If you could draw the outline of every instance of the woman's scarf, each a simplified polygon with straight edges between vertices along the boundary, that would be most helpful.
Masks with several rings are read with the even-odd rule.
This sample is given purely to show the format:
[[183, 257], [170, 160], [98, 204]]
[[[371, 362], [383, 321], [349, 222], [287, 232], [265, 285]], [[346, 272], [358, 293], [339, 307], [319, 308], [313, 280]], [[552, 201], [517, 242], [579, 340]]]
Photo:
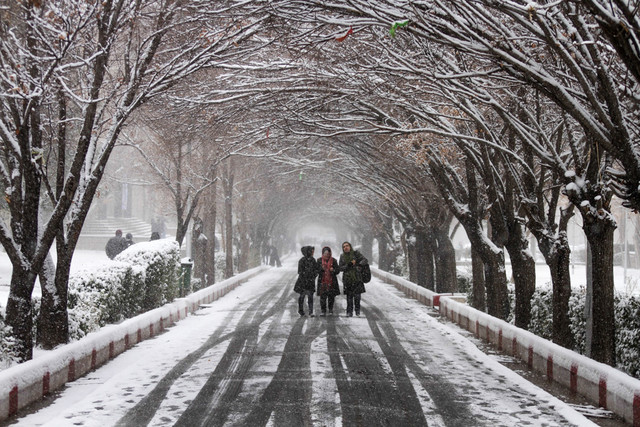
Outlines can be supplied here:
[[333, 283], [332, 272], [330, 271], [333, 266], [333, 259], [334, 258], [330, 257], [326, 260], [323, 255], [322, 260], [322, 268], [323, 270], [322, 283], [327, 284], [331, 284]]

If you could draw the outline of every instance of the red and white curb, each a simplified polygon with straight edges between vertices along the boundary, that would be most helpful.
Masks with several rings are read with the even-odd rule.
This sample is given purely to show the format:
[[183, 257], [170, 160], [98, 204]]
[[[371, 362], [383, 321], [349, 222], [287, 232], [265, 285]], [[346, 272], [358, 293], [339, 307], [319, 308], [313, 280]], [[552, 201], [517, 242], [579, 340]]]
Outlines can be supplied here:
[[127, 320], [117, 325], [109, 325], [94, 333], [89, 334], [81, 340], [61, 347], [43, 356], [15, 366], [0, 372], [0, 420], [6, 419], [16, 414], [24, 407], [47, 396], [52, 392], [92, 371], [138, 343], [152, 337], [192, 313], [198, 310], [201, 305], [213, 302], [239, 286], [244, 282], [266, 270], [266, 266], [259, 266], [161, 307]]
[[568, 388], [571, 393], [582, 395], [592, 403], [611, 411], [636, 427], [640, 427], [640, 381], [610, 366], [598, 362], [539, 337], [529, 332], [466, 305], [465, 299], [459, 295], [445, 294], [437, 294], [395, 275], [373, 268], [372, 273], [377, 277], [393, 285], [408, 296], [417, 300], [426, 305], [439, 308], [441, 314], [474, 334], [478, 338], [493, 344], [500, 350], [527, 363], [528, 367], [544, 374], [550, 382], [556, 382]]

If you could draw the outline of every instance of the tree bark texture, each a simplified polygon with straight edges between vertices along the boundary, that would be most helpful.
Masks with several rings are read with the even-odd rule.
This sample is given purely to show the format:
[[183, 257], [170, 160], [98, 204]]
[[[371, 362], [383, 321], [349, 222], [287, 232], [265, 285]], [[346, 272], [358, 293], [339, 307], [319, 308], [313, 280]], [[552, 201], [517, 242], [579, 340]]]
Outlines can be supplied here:
[[454, 247], [449, 235], [449, 223], [437, 224], [434, 230], [434, 235], [437, 246], [437, 250], [435, 253], [436, 279], [436, 291], [440, 293], [448, 293], [457, 292], [458, 288], [457, 283], [456, 256]]
[[233, 276], [233, 194], [233, 185], [234, 176], [232, 170], [232, 160], [230, 158], [225, 170], [225, 175], [223, 181], [225, 216], [225, 249], [226, 255], [225, 274], [225, 278], [229, 278]]
[[515, 326], [525, 329], [528, 329], [531, 318], [531, 300], [535, 291], [536, 280], [535, 267], [535, 261], [528, 249], [528, 242], [526, 238], [522, 224], [517, 220], [514, 219], [509, 225], [509, 232], [505, 247], [509, 254], [512, 266], [513, 278], [515, 286]]
[[592, 312], [592, 329], [591, 356], [594, 360], [614, 366], [616, 362], [615, 335], [614, 294], [613, 259], [613, 243], [615, 224], [606, 218], [592, 216], [585, 220], [583, 228], [592, 252], [592, 273], [593, 289]]
[[472, 297], [471, 306], [485, 313], [487, 309], [486, 298], [486, 291], [485, 280], [484, 263], [479, 254], [471, 247], [471, 254], [472, 276]]

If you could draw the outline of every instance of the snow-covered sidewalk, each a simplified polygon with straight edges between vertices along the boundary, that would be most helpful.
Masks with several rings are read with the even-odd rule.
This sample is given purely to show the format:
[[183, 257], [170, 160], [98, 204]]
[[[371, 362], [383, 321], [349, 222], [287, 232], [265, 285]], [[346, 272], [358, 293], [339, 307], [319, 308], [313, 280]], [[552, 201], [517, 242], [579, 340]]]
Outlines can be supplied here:
[[336, 316], [310, 318], [297, 316], [296, 294], [291, 293], [296, 269], [289, 267], [268, 270], [183, 320], [163, 334], [141, 343], [87, 376], [68, 385], [51, 404], [18, 420], [18, 425], [85, 426], [133, 425], [191, 425], [210, 422], [252, 425], [281, 425], [293, 423], [327, 425], [351, 425], [359, 420], [365, 424], [381, 422], [437, 426], [454, 424], [479, 425], [591, 425], [589, 421], [567, 405], [526, 381], [480, 351], [454, 329], [439, 323], [434, 310], [406, 297], [391, 286], [374, 279], [363, 296], [362, 317], [344, 317], [345, 297], [337, 297]]

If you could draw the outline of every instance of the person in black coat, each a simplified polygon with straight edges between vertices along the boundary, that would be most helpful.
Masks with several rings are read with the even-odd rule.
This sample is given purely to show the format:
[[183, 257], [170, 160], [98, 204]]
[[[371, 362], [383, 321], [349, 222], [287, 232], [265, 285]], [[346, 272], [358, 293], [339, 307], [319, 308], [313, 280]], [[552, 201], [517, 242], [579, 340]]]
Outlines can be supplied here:
[[356, 317], [360, 315], [360, 308], [361, 294], [366, 292], [364, 283], [362, 279], [361, 270], [363, 265], [368, 265], [368, 260], [358, 251], [353, 249], [352, 245], [348, 242], [344, 242], [342, 245], [343, 252], [340, 257], [339, 264], [339, 269], [343, 274], [342, 279], [344, 287], [344, 292], [347, 297], [347, 316], [351, 317], [355, 308]]
[[116, 229], [115, 236], [109, 239], [105, 247], [105, 251], [107, 256], [111, 259], [113, 259], [121, 252], [127, 247], [125, 239], [122, 236], [122, 231]]
[[316, 260], [313, 258], [314, 250], [314, 246], [305, 246], [301, 248], [303, 256], [299, 261], [298, 266], [298, 278], [294, 287], [294, 291], [300, 294], [298, 301], [299, 310], [298, 311], [301, 316], [305, 315], [303, 306], [305, 295], [308, 299], [309, 316], [313, 317], [313, 296], [315, 289], [315, 280], [318, 273], [318, 268]]
[[337, 276], [340, 270], [339, 269], [338, 261], [332, 257], [331, 249], [326, 245], [322, 250], [322, 256], [317, 259], [318, 269], [319, 273], [317, 283], [317, 293], [320, 298], [321, 316], [325, 316], [327, 311], [327, 301], [328, 303], [328, 307], [329, 315], [333, 315], [333, 309], [335, 300], [335, 296], [340, 294]]

